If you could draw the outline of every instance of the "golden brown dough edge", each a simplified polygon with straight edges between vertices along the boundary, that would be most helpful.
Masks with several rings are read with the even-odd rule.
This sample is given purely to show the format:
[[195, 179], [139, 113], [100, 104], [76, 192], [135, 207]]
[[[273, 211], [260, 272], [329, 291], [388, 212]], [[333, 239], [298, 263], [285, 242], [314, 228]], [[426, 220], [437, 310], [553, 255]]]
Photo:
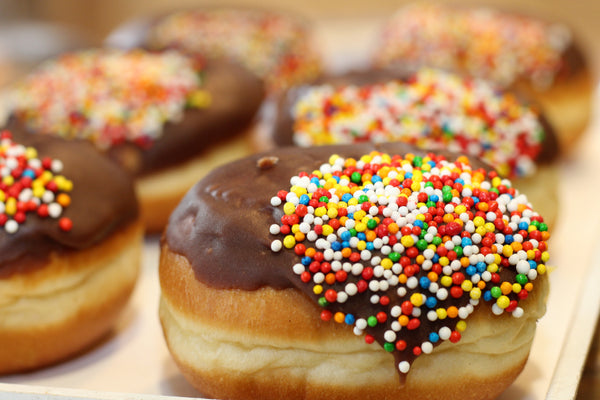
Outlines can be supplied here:
[[[443, 343], [432, 354], [419, 357], [414, 363], [404, 388], [400, 388], [392, 358], [375, 345], [366, 345], [345, 326], [320, 320], [318, 308], [299, 292], [291, 289], [279, 290], [264, 288], [256, 291], [220, 290], [209, 287], [197, 280], [186, 258], [170, 251], [167, 244], [162, 245], [159, 269], [162, 293], [160, 317], [168, 347], [185, 378], [204, 395], [233, 399], [278, 398], [301, 399], [383, 399], [493, 399], [508, 387], [522, 370], [527, 360], [537, 320], [545, 311], [548, 280], [545, 274], [536, 280], [536, 291], [522, 304], [527, 315], [518, 320], [509, 315], [493, 316], [487, 307], [481, 307], [467, 320], [468, 328], [459, 344]], [[343, 377], [326, 384], [322, 380], [309, 378], [306, 371], [297, 371], [301, 366], [290, 363], [281, 360], [293, 349], [303, 358], [312, 357], [335, 358], [341, 352], [344, 361], [344, 348], [374, 362], [364, 368], [382, 372], [371, 381], [356, 375]], [[280, 358], [276, 366], [270, 369], [261, 365], [252, 370], [241, 368], [250, 352], [269, 351], [271, 346], [275, 348], [272, 359]], [[209, 352], [211, 348], [217, 348], [215, 357], [220, 357], [215, 366], [192, 356]], [[477, 341], [491, 347], [489, 355], [478, 355]], [[237, 336], [242, 344], [230, 343]], [[440, 369], [448, 372], [448, 376], [439, 375]], [[333, 341], [339, 342], [334, 348], [329, 348]], [[236, 346], [243, 350], [230, 352]], [[228, 358], [233, 354], [241, 358]]]
[[136, 192], [140, 202], [140, 212], [146, 228], [147, 233], [158, 233], [164, 229], [172, 212], [188, 190], [200, 179], [214, 168], [224, 163], [249, 155], [251, 151], [251, 147], [247, 133], [242, 133], [236, 137], [210, 147], [210, 150], [186, 162], [161, 171], [140, 177], [136, 181]]
[[77, 355], [104, 337], [114, 325], [129, 299], [137, 280], [141, 259], [141, 247], [143, 236], [143, 223], [135, 221], [95, 246], [85, 250], [63, 254], [52, 254], [49, 262], [45, 265], [0, 281], [5, 296], [0, 297], [0, 374], [23, 372], [47, 366]]

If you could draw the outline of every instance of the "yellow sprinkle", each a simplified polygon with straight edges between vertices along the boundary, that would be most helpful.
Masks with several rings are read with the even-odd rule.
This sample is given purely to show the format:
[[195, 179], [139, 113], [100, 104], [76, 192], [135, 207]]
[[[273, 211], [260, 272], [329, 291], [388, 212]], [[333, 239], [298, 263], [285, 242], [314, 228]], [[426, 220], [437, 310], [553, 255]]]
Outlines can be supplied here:
[[542, 275], [546, 273], [547, 269], [545, 264], [539, 264], [536, 269], [538, 273], [538, 274]]
[[288, 235], [284, 238], [283, 243], [284, 247], [290, 249], [294, 247], [296, 243], [295, 237], [292, 235]]
[[473, 222], [476, 227], [480, 227], [484, 225], [485, 224], [485, 220], [481, 217], [480, 216], [476, 216], [473, 220]]
[[313, 293], [317, 295], [320, 295], [323, 291], [323, 287], [320, 285], [315, 285], [313, 288]]
[[470, 292], [473, 288], [473, 284], [472, 281], [468, 280], [464, 280], [461, 285], [461, 289], [466, 292]]
[[476, 287], [472, 289], [469, 294], [470, 294], [470, 298], [475, 299], [479, 299], [481, 296], [481, 291], [479, 287]]
[[444, 319], [447, 317], [447, 312], [445, 308], [438, 308], [436, 311], [438, 318], [439, 319], [443, 320]]
[[497, 299], [496, 303], [500, 308], [504, 309], [508, 307], [510, 303], [510, 299], [506, 296], [502, 295]]
[[446, 276], [441, 277], [440, 282], [443, 286], [448, 287], [452, 285], [452, 279], [450, 276], [444, 275]]
[[406, 235], [401, 237], [401, 243], [405, 248], [412, 247], [414, 244], [414, 240], [412, 236], [410, 235]]
[[289, 202], [286, 202], [284, 205], [283, 209], [285, 214], [288, 215], [294, 214], [296, 207], [293, 203]]
[[424, 303], [423, 299], [423, 295], [420, 293], [413, 293], [410, 298], [410, 302], [415, 306], [419, 307]]
[[17, 202], [15, 198], [11, 197], [10, 197], [6, 200], [5, 209], [5, 213], [12, 216], [13, 215], [16, 213], [17, 209]]
[[497, 272], [499, 267], [498, 266], [496, 263], [493, 263], [488, 265], [487, 270], [488, 271], [492, 273], [493, 273]]
[[381, 265], [384, 269], [388, 270], [392, 268], [393, 264], [393, 262], [391, 259], [387, 258], [386, 258], [381, 261]]
[[460, 332], [466, 331], [465, 330], [467, 325], [466, 322], [467, 321], [461, 320], [459, 321], [458, 321], [456, 325], [456, 329]]
[[324, 207], [317, 207], [314, 212], [314, 215], [317, 217], [321, 217], [327, 214], [327, 209]]

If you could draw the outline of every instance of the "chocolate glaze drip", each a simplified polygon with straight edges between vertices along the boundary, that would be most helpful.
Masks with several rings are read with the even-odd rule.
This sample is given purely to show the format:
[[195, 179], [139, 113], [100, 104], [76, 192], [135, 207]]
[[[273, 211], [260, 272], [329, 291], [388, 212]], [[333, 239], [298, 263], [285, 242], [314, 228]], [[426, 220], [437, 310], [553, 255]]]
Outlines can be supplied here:
[[69, 194], [72, 203], [64, 209], [62, 216], [70, 218], [73, 222], [72, 230], [66, 233], [59, 228], [57, 219], [39, 217], [34, 213], [27, 213], [27, 219], [14, 234], [8, 234], [4, 229], [0, 229], [0, 277], [44, 263], [51, 252], [65, 252], [81, 250], [100, 242], [111, 234], [135, 220], [138, 215], [138, 207], [131, 180], [123, 170], [102, 155], [89, 143], [79, 140], [68, 141], [46, 135], [37, 135], [12, 130], [13, 138], [16, 143], [34, 147], [38, 152], [38, 157], [49, 157], [62, 161], [64, 166], [61, 174], [73, 182], [73, 189]]
[[[319, 299], [312, 291], [312, 285], [304, 284], [292, 270], [292, 266], [301, 260], [293, 251], [272, 252], [270, 246], [275, 237], [269, 233], [269, 225], [278, 223], [283, 214], [282, 207], [273, 207], [269, 201], [280, 189], [288, 190], [290, 178], [302, 171], [311, 172], [327, 161], [332, 154], [357, 158], [374, 150], [403, 155], [409, 152], [422, 155], [426, 153], [402, 143], [386, 143], [337, 146], [325, 146], [306, 149], [287, 147], [242, 159], [215, 170], [190, 190], [172, 215], [163, 238], [171, 250], [186, 257], [190, 263], [198, 280], [215, 288], [253, 290], [268, 286], [278, 289], [298, 288], [315, 302]], [[345, 303], [331, 305], [332, 312], [342, 311], [356, 315], [376, 315], [382, 308], [354, 295]], [[410, 333], [407, 343], [411, 349], [427, 340], [426, 336], [430, 331], [438, 332], [443, 321], [424, 321], [428, 326]], [[384, 344], [383, 335], [387, 325], [381, 324], [369, 331], [379, 343]], [[400, 359], [412, 361], [415, 357], [409, 349], [402, 354], [394, 352], [397, 366]], [[459, 306], [468, 304], [468, 299], [449, 299], [439, 305], [447, 307], [452, 304]], [[391, 300], [390, 307], [401, 302], [394, 288], [386, 291]], [[480, 163], [472, 162], [474, 168], [488, 168]], [[454, 160], [457, 156], [447, 153], [447, 159]], [[454, 330], [455, 326], [445, 321], [445, 325]], [[410, 288], [405, 301], [412, 292]], [[349, 275], [349, 281], [356, 278]]]
[[[134, 143], [126, 142], [110, 148], [107, 152], [109, 156], [135, 176], [144, 175], [165, 168], [179, 164], [210, 150], [212, 145], [225, 141], [240, 133], [250, 125], [263, 100], [264, 90], [260, 80], [239, 65], [223, 60], [214, 59], [207, 62], [202, 72], [203, 78], [201, 89], [209, 93], [211, 102], [208, 107], [201, 109], [187, 109], [182, 120], [165, 123], [163, 135], [144, 149]], [[9, 126], [23, 129], [21, 121], [13, 119]]]
[[[303, 85], [292, 88], [279, 97], [276, 103], [275, 118], [271, 126], [267, 126], [269, 138], [276, 146], [283, 146], [294, 145], [294, 120], [290, 111], [305, 91], [311, 87], [322, 85], [332, 85], [336, 87], [351, 85], [363, 86], [384, 83], [394, 80], [406, 81], [416, 70], [396, 68], [394, 69], [383, 69], [355, 70], [339, 75], [323, 76], [318, 80], [310, 84]], [[555, 160], [559, 154], [558, 141], [556, 131], [545, 116], [543, 112], [539, 112], [539, 121], [544, 130], [544, 139], [541, 150], [535, 159], [539, 163], [549, 163]], [[540, 109], [531, 98], [522, 91], [517, 89], [513, 91], [517, 96], [522, 104], [533, 104], [538, 110]]]

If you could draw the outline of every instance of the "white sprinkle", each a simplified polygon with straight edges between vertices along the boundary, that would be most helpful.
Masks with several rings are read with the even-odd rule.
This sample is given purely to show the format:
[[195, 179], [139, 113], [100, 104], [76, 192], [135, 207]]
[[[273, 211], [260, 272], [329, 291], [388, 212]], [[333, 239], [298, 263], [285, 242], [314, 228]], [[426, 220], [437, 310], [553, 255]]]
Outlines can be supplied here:
[[303, 274], [301, 273], [305, 272], [305, 268], [304, 265], [298, 263], [293, 266], [293, 272], [298, 275]]
[[276, 235], [280, 233], [280, 229], [279, 225], [275, 224], [272, 224], [269, 229], [269, 230], [272, 235]]
[[5, 231], [10, 234], [16, 233], [19, 227], [19, 225], [16, 221], [11, 219], [11, 220], [6, 221], [5, 225], [4, 226]]

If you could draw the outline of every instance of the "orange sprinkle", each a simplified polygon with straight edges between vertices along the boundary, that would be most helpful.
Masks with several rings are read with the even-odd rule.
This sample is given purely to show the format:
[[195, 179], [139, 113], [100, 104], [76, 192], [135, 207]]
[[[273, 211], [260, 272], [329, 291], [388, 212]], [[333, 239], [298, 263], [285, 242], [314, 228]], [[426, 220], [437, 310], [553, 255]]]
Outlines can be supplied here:
[[71, 200], [70, 196], [65, 193], [62, 193], [58, 195], [56, 200], [62, 207], [66, 207], [70, 205], [71, 204]]
[[408, 316], [403, 314], [404, 315], [399, 316], [398, 318], [398, 322], [399, 322], [401, 326], [407, 326], [409, 321], [409, 317]]
[[330, 272], [325, 277], [325, 282], [330, 285], [332, 285], [335, 283], [336, 279], [335, 274]]
[[449, 308], [448, 306], [447, 313], [448, 317], [452, 318], [456, 318], [458, 315], [458, 308], [454, 306], [450, 306]]

